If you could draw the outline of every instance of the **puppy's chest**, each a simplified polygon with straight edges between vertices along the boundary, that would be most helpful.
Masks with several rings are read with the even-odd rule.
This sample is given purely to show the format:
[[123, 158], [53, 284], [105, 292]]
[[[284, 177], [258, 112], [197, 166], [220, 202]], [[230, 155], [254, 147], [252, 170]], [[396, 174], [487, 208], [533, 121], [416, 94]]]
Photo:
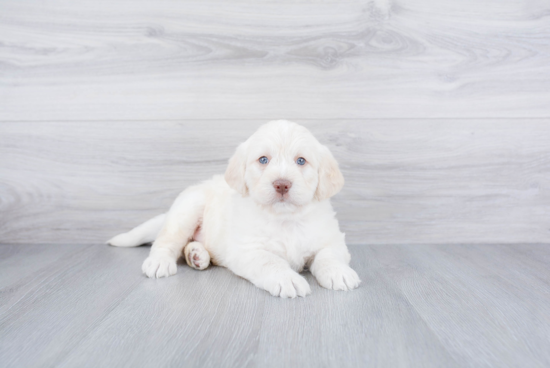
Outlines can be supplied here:
[[267, 250], [278, 255], [286, 260], [294, 270], [301, 271], [308, 262], [314, 256], [316, 243], [312, 238], [312, 234], [307, 224], [290, 221], [284, 221], [279, 223], [273, 224], [268, 228], [264, 238], [264, 243]]

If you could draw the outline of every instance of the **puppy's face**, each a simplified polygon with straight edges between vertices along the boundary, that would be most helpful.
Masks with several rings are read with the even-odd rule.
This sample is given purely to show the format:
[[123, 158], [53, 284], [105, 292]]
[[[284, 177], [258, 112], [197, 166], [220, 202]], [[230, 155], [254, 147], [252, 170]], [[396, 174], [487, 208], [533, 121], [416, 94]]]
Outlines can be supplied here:
[[324, 200], [336, 194], [344, 184], [344, 180], [337, 163], [328, 149], [319, 143], [307, 129], [294, 123], [280, 120], [271, 122], [262, 126], [245, 142], [240, 145], [229, 163], [226, 173], [225, 178], [229, 185], [244, 196], [249, 196], [258, 204], [272, 208], [275, 212], [291, 212], [315, 200]]

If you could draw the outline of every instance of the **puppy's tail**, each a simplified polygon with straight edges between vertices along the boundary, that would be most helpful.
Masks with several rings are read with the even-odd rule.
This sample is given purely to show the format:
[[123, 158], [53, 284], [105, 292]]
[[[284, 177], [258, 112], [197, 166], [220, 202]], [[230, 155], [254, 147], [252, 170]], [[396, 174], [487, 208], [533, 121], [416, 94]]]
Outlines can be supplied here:
[[125, 233], [120, 234], [107, 241], [108, 244], [119, 247], [135, 247], [146, 243], [153, 242], [156, 238], [163, 225], [166, 215], [167, 214], [162, 214], [153, 218]]

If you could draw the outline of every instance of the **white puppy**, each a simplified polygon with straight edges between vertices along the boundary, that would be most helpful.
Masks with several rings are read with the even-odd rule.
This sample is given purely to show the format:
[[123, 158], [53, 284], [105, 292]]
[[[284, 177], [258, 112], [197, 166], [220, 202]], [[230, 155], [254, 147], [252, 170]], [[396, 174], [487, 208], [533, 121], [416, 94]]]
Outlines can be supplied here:
[[239, 145], [229, 164], [224, 177], [220, 176], [184, 190], [177, 198], [167, 214], [158, 216], [126, 233], [118, 235], [108, 242], [115, 246], [136, 246], [154, 240], [149, 257], [143, 262], [142, 270], [149, 277], [165, 277], [176, 274], [176, 261], [183, 252], [189, 266], [202, 270], [211, 263], [225, 267], [275, 296], [287, 297], [305, 296], [311, 293], [309, 284], [299, 273], [307, 266], [322, 287], [337, 290], [350, 290], [358, 287], [360, 280], [356, 272], [349, 267], [350, 256], [329, 199], [343, 187], [344, 179], [331, 152], [317, 141], [307, 129], [289, 121], [279, 120], [262, 125], [247, 141]]

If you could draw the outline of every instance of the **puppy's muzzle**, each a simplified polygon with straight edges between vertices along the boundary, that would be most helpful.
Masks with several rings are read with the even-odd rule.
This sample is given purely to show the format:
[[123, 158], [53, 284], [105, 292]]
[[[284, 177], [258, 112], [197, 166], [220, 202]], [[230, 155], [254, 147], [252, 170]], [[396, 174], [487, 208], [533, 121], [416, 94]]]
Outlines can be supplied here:
[[281, 194], [282, 195], [286, 194], [290, 189], [292, 186], [292, 182], [285, 180], [280, 179], [273, 182], [273, 186], [277, 192]]

